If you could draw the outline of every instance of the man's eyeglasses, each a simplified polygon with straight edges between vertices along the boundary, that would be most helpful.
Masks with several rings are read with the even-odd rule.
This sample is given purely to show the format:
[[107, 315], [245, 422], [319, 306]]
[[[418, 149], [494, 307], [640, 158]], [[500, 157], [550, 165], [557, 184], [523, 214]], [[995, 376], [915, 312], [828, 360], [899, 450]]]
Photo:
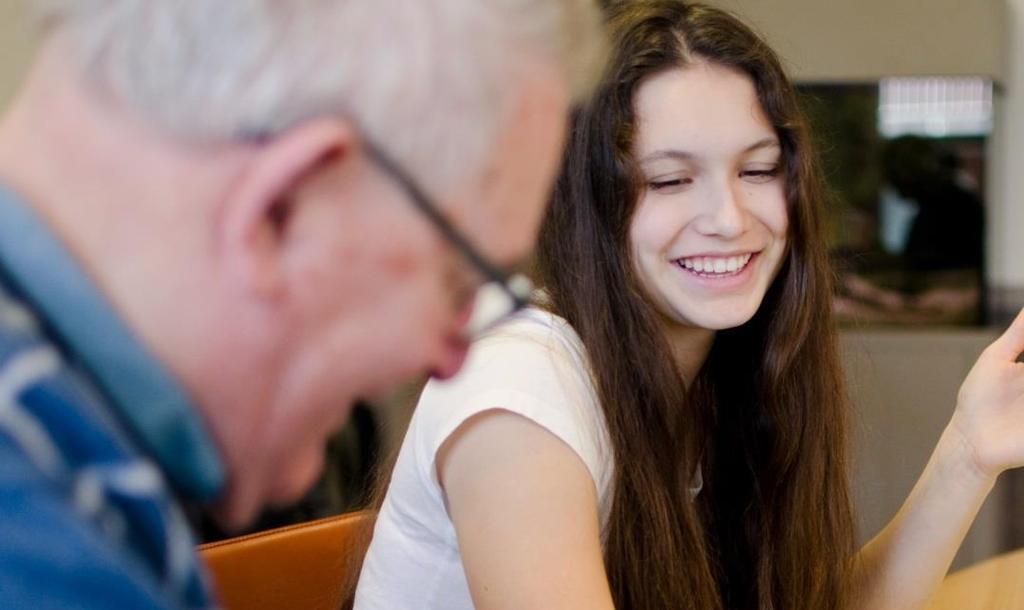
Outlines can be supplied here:
[[364, 140], [363, 145], [370, 159], [391, 177], [403, 190], [418, 209], [450, 245], [454, 247], [476, 272], [483, 278], [484, 282], [477, 290], [473, 300], [472, 315], [462, 331], [466, 339], [472, 339], [484, 333], [514, 314], [529, 305], [533, 286], [525, 275], [507, 273], [490, 261], [442, 214], [440, 210], [408, 174], [382, 150], [371, 142]]

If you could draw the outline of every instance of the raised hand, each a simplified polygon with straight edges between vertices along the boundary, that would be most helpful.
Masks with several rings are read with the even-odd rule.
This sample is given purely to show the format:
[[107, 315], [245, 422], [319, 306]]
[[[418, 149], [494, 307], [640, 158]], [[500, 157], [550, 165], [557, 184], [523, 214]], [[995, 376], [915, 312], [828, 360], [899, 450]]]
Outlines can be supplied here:
[[957, 407], [950, 425], [962, 438], [973, 466], [982, 477], [994, 478], [1007, 469], [1024, 466], [1024, 364], [1016, 362], [1024, 349], [1024, 309], [1008, 329], [982, 353], [962, 385], [958, 397]]

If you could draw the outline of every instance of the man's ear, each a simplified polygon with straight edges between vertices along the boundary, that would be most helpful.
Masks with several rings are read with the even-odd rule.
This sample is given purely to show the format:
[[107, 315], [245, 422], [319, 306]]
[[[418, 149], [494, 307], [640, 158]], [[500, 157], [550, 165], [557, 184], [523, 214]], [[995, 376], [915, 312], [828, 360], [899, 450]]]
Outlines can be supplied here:
[[355, 145], [356, 131], [347, 121], [323, 119], [303, 123], [267, 141], [254, 144], [255, 151], [247, 166], [236, 179], [220, 210], [218, 243], [231, 275], [239, 280], [245, 289], [273, 299], [284, 286], [281, 251], [294, 210], [296, 194], [305, 181], [351, 153]]

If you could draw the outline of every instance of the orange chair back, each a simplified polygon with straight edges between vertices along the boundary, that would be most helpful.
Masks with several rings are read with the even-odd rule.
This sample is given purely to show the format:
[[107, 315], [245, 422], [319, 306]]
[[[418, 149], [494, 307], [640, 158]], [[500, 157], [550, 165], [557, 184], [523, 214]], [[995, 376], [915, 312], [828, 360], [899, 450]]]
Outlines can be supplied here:
[[345, 601], [344, 596], [357, 577], [362, 558], [370, 539], [375, 515], [371, 510], [346, 514], [203, 545], [199, 549], [212, 575], [224, 610], [339, 610]]

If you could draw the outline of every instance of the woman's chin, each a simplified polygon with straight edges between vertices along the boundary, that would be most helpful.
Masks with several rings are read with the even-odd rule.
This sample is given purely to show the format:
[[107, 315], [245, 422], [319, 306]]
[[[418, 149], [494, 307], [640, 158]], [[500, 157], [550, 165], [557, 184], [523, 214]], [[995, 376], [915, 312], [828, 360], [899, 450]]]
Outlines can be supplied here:
[[677, 314], [673, 316], [675, 322], [682, 326], [715, 331], [722, 331], [740, 327], [749, 322], [756, 313], [758, 304], [741, 303], [731, 307], [724, 304], [717, 304], [698, 307], [690, 306], [676, 309]]
[[728, 330], [740, 327], [747, 323], [753, 318], [753, 314], [742, 316], [719, 316], [711, 317], [698, 326], [708, 330], [721, 331]]

